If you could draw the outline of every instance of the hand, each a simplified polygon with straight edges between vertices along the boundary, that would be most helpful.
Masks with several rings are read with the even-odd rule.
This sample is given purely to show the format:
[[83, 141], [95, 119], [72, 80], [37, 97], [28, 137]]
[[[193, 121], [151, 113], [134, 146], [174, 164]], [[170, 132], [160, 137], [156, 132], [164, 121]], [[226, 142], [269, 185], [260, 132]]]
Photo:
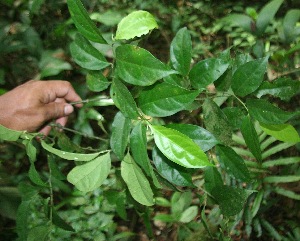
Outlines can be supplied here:
[[[65, 126], [68, 116], [72, 113], [74, 109], [72, 105], [68, 104], [68, 102], [77, 102], [82, 100], [77, 94], [69, 82], [65, 81], [30, 81], [0, 96], [0, 124], [8, 128], [16, 130], [25, 130], [29, 132], [33, 132], [38, 130], [41, 128], [40, 132], [46, 135], [50, 132], [51, 128], [50, 126], [43, 126], [47, 121], [54, 120], [60, 125]], [[77, 104], [76, 107], [81, 107], [81, 104]]]

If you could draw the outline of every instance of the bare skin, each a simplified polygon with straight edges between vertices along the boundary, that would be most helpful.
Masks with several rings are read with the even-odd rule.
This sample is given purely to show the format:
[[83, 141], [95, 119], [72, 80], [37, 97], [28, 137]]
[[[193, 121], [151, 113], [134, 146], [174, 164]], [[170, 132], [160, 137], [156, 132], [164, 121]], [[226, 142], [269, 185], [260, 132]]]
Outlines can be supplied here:
[[[38, 130], [45, 135], [49, 134], [51, 127], [45, 124], [50, 121], [54, 121], [64, 127], [67, 122], [68, 117], [74, 110], [73, 106], [67, 103], [74, 102], [80, 102], [81, 99], [69, 82], [56, 80], [58, 81], [29, 81], [0, 96], [0, 124], [8, 128], [15, 130], [25, 130], [29, 132], [33, 132]], [[81, 104], [77, 104], [76, 107], [81, 107]]]

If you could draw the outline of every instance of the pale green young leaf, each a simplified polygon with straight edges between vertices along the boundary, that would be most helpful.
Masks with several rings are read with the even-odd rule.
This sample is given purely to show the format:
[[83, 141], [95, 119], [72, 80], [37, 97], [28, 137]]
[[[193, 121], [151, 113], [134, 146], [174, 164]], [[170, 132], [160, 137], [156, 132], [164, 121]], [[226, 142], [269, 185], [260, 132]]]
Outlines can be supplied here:
[[155, 117], [163, 117], [172, 115], [178, 112], [187, 108], [195, 99], [198, 95], [200, 91], [192, 91], [188, 90], [166, 83], [156, 83], [155, 85], [142, 90], [138, 99], [138, 105], [143, 112], [147, 115]]
[[70, 48], [71, 53], [74, 60], [77, 64], [84, 68], [91, 70], [100, 70], [110, 65], [110, 64], [105, 58], [89, 41], [79, 34], [77, 34], [75, 38], [74, 42], [71, 43]]
[[132, 39], [136, 37], [141, 37], [141, 36], [146, 34], [150, 31], [158, 27], [157, 23], [153, 15], [146, 11], [140, 10], [131, 13], [121, 20], [117, 28], [115, 39], [123, 39], [127, 40]]
[[198, 214], [198, 206], [191, 206], [189, 207], [185, 210], [183, 212], [180, 217], [179, 221], [183, 223], [188, 223], [192, 221], [194, 219], [195, 219]]
[[298, 133], [297, 131], [292, 125], [288, 124], [284, 124], [270, 125], [261, 123], [260, 125], [263, 131], [269, 135], [273, 136], [274, 137], [278, 140], [285, 142], [292, 143], [296, 143], [300, 142], [300, 138]]
[[207, 157], [205, 153], [200, 149], [198, 145], [193, 142], [190, 138], [178, 131], [168, 128], [161, 126], [154, 125], [150, 126], [154, 136], [155, 143], [159, 149], [167, 158], [176, 163], [182, 166], [189, 168], [202, 168], [206, 166], [212, 166]]
[[212, 100], [208, 98], [206, 98], [203, 104], [204, 123], [206, 127], [207, 130], [214, 135], [217, 140], [221, 142], [226, 144], [230, 144], [232, 141], [232, 129], [226, 116], [222, 111], [218, 105]]
[[99, 71], [91, 71], [87, 73], [86, 79], [87, 85], [89, 89], [90, 90], [94, 92], [99, 92], [104, 90], [108, 88], [110, 84], [110, 83], [104, 75]]
[[244, 161], [232, 148], [225, 146], [221, 145], [217, 145], [216, 150], [218, 160], [222, 167], [228, 174], [237, 179], [241, 181], [248, 182], [251, 180], [250, 174]]
[[296, 182], [300, 181], [300, 175], [287, 175], [285, 176], [268, 176], [263, 179], [264, 182], [269, 183], [285, 183]]
[[263, 34], [266, 29], [268, 25], [273, 19], [279, 8], [283, 2], [285, 0], [273, 0], [264, 6], [259, 13], [256, 22], [257, 32], [259, 35]]
[[274, 191], [275, 192], [278, 194], [282, 195], [291, 199], [297, 200], [300, 201], [300, 194], [293, 192], [295, 191], [288, 190], [284, 188], [282, 188], [278, 186], [277, 185]]
[[246, 103], [247, 107], [248, 107], [250, 116], [255, 119], [261, 123], [273, 125], [274, 124], [282, 124], [298, 114], [299, 113], [293, 112], [295, 113], [284, 111], [268, 102], [267, 100], [261, 99], [248, 99]]
[[189, 32], [186, 27], [184, 27], [177, 32], [173, 40], [172, 41], [170, 48], [170, 58], [172, 65], [180, 74], [184, 76], [188, 75], [192, 58], [192, 45], [191, 36]]
[[210, 84], [217, 80], [227, 69], [229, 67], [229, 63], [221, 59], [214, 58], [210, 58], [210, 59], [203, 60], [194, 65], [189, 74], [189, 77], [194, 88], [199, 89], [204, 89]]
[[143, 205], [147, 206], [151, 206], [154, 205], [154, 199], [153, 197], [154, 195], [149, 182], [145, 176], [142, 171], [137, 165], [129, 154], [127, 154], [124, 159], [121, 163], [121, 175], [123, 179], [128, 187], [130, 193], [135, 200]]
[[186, 186], [193, 187], [194, 185], [192, 181], [192, 177], [191, 173], [189, 173], [187, 169], [173, 162], [168, 159], [159, 151], [157, 147], [154, 147], [152, 151], [152, 159], [157, 171], [158, 171], [160, 175], [171, 183], [175, 185], [182, 186]]
[[245, 141], [248, 147], [251, 152], [259, 162], [260, 161], [262, 160], [262, 154], [261, 150], [258, 136], [253, 124], [249, 115], [243, 119], [243, 121], [241, 127], [241, 131]]
[[91, 41], [99, 43], [105, 44], [107, 43], [105, 39], [102, 36], [99, 30], [90, 18], [88, 13], [80, 0], [67, 0], [68, 8], [71, 15], [73, 21], [76, 27], [81, 34]]
[[111, 136], [110, 143], [111, 148], [118, 158], [121, 160], [124, 158], [124, 154], [127, 146], [131, 127], [131, 121], [130, 119], [125, 117], [121, 112], [118, 112], [115, 116], [112, 125], [112, 132]]
[[146, 86], [151, 85], [158, 80], [171, 74], [178, 73], [175, 71], [170, 69], [167, 65], [163, 63], [158, 59], [153, 56], [150, 52], [144, 49], [137, 46], [129, 45], [122, 45], [116, 48], [116, 69], [118, 76], [128, 83], [135, 85]]
[[118, 108], [120, 109], [124, 116], [125, 116], [132, 119], [136, 119], [140, 116], [139, 115], [136, 103], [133, 98], [130, 92], [124, 84], [117, 78], [115, 78], [113, 82], [114, 99], [115, 99], [118, 104]]
[[9, 129], [1, 125], [0, 126], [0, 138], [1, 140], [10, 141], [17, 141], [24, 132], [20, 131], [17, 131]]
[[75, 153], [63, 151], [52, 147], [52, 146], [48, 144], [44, 141], [41, 141], [41, 144], [43, 148], [49, 152], [54, 154], [62, 158], [63, 159], [77, 161], [90, 161], [94, 159], [102, 153], [100, 152], [88, 154]]
[[83, 192], [89, 192], [94, 190], [101, 186], [102, 184], [106, 179], [110, 171], [111, 166], [111, 162], [110, 153], [109, 153], [102, 155], [91, 161], [81, 165], [79, 165], [75, 167], [69, 172], [67, 176], [67, 180], [71, 183], [79, 190]]
[[184, 134], [194, 141], [201, 149], [205, 152], [209, 150], [215, 146], [218, 142], [216, 139], [210, 132], [203, 128], [199, 126], [188, 124], [169, 124], [165, 126], [168, 128], [174, 129]]
[[240, 66], [234, 73], [232, 79], [232, 89], [235, 94], [243, 97], [254, 92], [256, 90], [257, 90], [262, 83], [264, 75], [265, 74], [268, 61], [268, 60], [267, 56], [266, 58], [254, 60], [246, 63]]

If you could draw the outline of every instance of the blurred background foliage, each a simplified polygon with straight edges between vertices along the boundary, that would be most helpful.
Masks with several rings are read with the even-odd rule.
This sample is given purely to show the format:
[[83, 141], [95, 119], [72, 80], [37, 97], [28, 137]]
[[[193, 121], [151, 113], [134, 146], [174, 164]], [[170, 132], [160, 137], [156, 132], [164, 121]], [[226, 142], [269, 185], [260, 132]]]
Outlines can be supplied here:
[[[251, 29], [244, 29], [242, 23], [235, 20], [233, 14], [247, 15], [255, 21], [260, 11], [269, 1], [263, 0], [246, 1], [226, 0], [222, 1], [196, 0], [185, 1], [181, 0], [82, 0], [85, 6], [101, 31], [107, 39], [112, 38], [119, 21], [131, 11], [141, 9], [151, 12], [157, 19], [160, 28], [142, 40], [142, 45], [160, 59], [166, 61], [171, 41], [178, 30], [185, 26], [191, 31], [193, 44], [193, 58], [199, 60], [215, 56], [224, 50], [231, 47], [235, 53], [248, 53], [255, 57], [270, 55], [270, 65], [268, 69], [268, 79], [272, 80], [279, 77], [288, 77], [299, 82], [300, 48], [300, 4], [299, 0], [285, 0], [265, 30], [259, 34]], [[159, 212], [165, 212], [174, 205], [166, 200], [161, 200], [161, 205], [152, 210], [133, 210], [124, 198], [125, 193], [116, 193], [109, 191], [109, 187], [118, 187], [118, 179], [108, 179], [104, 189], [85, 195], [79, 193], [59, 178], [53, 178], [55, 204], [60, 215], [66, 222], [56, 221], [66, 229], [55, 228], [52, 235], [52, 240], [147, 240], [146, 233], [152, 231], [158, 240], [210, 240], [217, 235], [208, 235], [206, 231], [221, 233], [218, 240], [300, 240], [300, 212], [299, 197], [293, 199], [268, 193], [268, 187], [264, 187], [265, 192], [262, 197], [261, 226], [257, 225], [257, 229], [263, 227], [264, 231], [258, 230], [251, 236], [250, 226], [245, 225], [246, 229], [236, 226], [234, 233], [226, 233], [233, 220], [224, 220], [219, 217], [218, 210], [212, 209], [206, 214], [209, 220], [201, 225], [195, 222], [187, 224], [178, 220], [165, 223], [156, 220], [153, 225], [149, 223], [150, 217]], [[68, 79], [85, 100], [90, 94], [85, 84], [84, 75], [70, 57], [69, 46], [74, 36], [75, 29], [71, 21], [65, 0], [0, 0], [0, 95], [30, 79]], [[41, 190], [31, 185], [27, 176], [29, 164], [24, 147], [16, 143], [8, 143], [0, 141], [0, 240], [15, 240], [17, 231], [21, 227], [16, 220], [18, 206], [22, 197], [28, 197], [28, 209], [31, 213], [31, 219], [27, 226], [44, 225], [45, 198], [48, 194], [46, 190]], [[115, 107], [103, 109], [99, 108], [97, 112], [81, 110], [69, 119], [69, 127], [79, 132], [58, 133], [61, 146], [70, 150], [78, 149], [77, 143], [86, 148], [97, 148], [101, 145], [108, 145], [97, 138], [104, 128], [109, 129], [114, 115], [116, 111]], [[299, 90], [295, 89], [294, 94], [283, 101], [275, 100], [287, 110], [299, 109]], [[299, 162], [279, 169], [277, 165], [269, 170], [273, 173], [292, 173], [300, 175]], [[293, 147], [279, 152], [278, 157], [299, 157], [299, 147]], [[40, 153], [38, 167], [44, 176], [48, 175], [47, 157]], [[66, 162], [56, 162], [58, 168], [67, 172], [70, 168]], [[184, 210], [191, 205], [190, 198], [182, 197]], [[178, 194], [173, 191], [166, 191], [165, 196], [171, 199]], [[299, 182], [292, 187], [294, 193], [300, 193]], [[106, 122], [101, 122], [100, 112], [105, 110]], [[77, 133], [85, 133], [95, 138], [87, 138]], [[72, 229], [66, 223], [71, 224], [76, 233], [64, 230]], [[299, 127], [299, 120], [295, 120], [294, 126]], [[104, 50], [106, 57], [110, 56], [109, 51]], [[33, 229], [32, 235], [39, 230]]]

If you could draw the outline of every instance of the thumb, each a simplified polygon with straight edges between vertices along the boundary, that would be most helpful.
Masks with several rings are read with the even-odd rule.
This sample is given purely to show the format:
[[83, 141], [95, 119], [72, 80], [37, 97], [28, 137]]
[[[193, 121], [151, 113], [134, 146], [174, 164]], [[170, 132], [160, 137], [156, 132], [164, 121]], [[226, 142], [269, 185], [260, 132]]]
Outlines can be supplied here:
[[52, 102], [44, 106], [44, 114], [45, 120], [56, 119], [66, 116], [70, 115], [74, 110], [73, 106], [69, 104], [56, 102]]

